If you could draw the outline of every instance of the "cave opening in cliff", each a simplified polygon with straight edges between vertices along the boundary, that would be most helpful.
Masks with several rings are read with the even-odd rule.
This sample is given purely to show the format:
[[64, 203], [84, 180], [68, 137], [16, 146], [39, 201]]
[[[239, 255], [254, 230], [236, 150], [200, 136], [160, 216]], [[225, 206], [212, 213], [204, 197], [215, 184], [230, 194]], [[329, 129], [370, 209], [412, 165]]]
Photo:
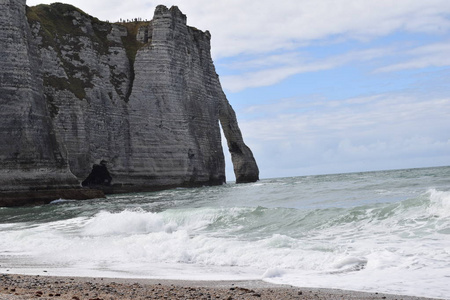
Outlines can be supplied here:
[[94, 164], [90, 173], [86, 179], [82, 182], [82, 186], [87, 186], [85, 187], [94, 186], [110, 186], [111, 184], [112, 178], [108, 170], [106, 164], [108, 163], [104, 160], [103, 160], [98, 164]]

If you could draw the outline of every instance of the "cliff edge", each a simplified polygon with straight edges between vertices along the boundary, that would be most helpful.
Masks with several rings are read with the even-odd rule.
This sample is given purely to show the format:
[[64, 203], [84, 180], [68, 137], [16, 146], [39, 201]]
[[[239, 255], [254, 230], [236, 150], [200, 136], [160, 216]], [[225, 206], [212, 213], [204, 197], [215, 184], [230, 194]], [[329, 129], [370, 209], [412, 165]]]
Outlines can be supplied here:
[[258, 181], [259, 171], [251, 150], [244, 143], [235, 114], [223, 92], [210, 55], [210, 34], [186, 25], [186, 16], [176, 7], [157, 6], [152, 21], [144, 22], [110, 23], [101, 21], [72, 6], [59, 3], [26, 7], [25, 0], [0, 0], [0, 115], [0, 205], [16, 205], [35, 202], [44, 203], [56, 199], [68, 197], [76, 199], [99, 197], [101, 192], [110, 193], [147, 191], [182, 186], [216, 185], [225, 183], [225, 167], [220, 130], [222, 126], [232, 157], [237, 183]]

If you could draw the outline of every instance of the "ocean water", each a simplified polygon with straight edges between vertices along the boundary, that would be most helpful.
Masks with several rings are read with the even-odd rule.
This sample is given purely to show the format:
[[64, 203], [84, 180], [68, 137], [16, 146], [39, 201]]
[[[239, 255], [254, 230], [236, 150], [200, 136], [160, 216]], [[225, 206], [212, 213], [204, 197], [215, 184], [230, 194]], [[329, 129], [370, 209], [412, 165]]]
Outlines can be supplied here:
[[84, 201], [60, 200], [45, 206], [18, 208], [0, 208], [0, 273], [109, 277], [175, 279], [216, 280], [260, 279], [273, 283], [307, 287], [320, 287], [391, 293], [450, 299], [450, 167], [269, 179], [250, 184], [227, 184], [223, 186], [168, 190], [159, 192], [116, 195], [103, 199]]

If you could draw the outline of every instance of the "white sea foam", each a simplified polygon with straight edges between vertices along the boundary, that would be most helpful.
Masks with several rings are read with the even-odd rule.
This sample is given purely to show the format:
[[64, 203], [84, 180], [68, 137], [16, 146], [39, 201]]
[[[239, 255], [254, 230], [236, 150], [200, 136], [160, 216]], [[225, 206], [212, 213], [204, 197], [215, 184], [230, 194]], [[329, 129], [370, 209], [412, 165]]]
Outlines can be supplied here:
[[286, 274], [286, 271], [280, 268], [276, 267], [274, 268], [270, 268], [266, 270], [262, 276], [263, 279], [274, 278], [284, 276], [282, 275]]
[[62, 199], [60, 198], [61, 199], [54, 200], [49, 203], [52, 204], [58, 204], [68, 202], [73, 202], [77, 200]]
[[450, 192], [438, 191], [434, 189], [430, 189], [432, 190], [429, 190], [430, 204], [427, 210], [430, 215], [430, 216], [438, 218], [449, 218], [450, 216]]
[[[17, 211], [15, 215], [3, 215], [5, 220], [16, 220], [18, 213], [23, 214], [21, 223], [10, 221], [0, 225], [0, 271], [41, 274], [44, 268], [48, 275], [65, 275], [186, 279], [257, 279], [299, 286], [324, 287], [405, 294], [443, 298], [450, 294], [448, 283], [450, 254], [450, 192], [438, 188], [417, 190], [417, 184], [411, 184], [411, 190], [395, 182], [401, 189], [389, 186], [383, 176], [372, 178], [368, 174], [360, 184], [369, 184], [376, 190], [387, 190], [391, 193], [375, 193], [367, 190], [367, 185], [355, 186], [348, 182], [331, 182], [332, 191], [315, 191], [311, 189], [338, 177], [291, 179], [267, 181], [261, 186], [247, 185], [187, 190], [168, 191], [150, 195], [152, 205], [145, 206], [146, 195], [140, 195], [138, 201], [127, 204], [120, 195], [120, 204], [111, 202], [111, 211], [103, 202], [96, 208], [94, 203], [86, 204], [84, 211], [78, 202], [39, 208], [35, 211]], [[257, 188], [267, 189], [245, 202], [245, 206], [236, 204], [235, 197], [248, 196]], [[165, 209], [160, 209], [167, 199], [178, 202], [176, 209], [170, 202]], [[283, 192], [280, 184], [297, 189]], [[264, 200], [267, 195], [278, 195], [278, 202], [273, 199]], [[356, 194], [362, 197], [349, 206]], [[318, 198], [316, 207], [312, 205], [314, 197]], [[300, 193], [310, 188], [311, 194]], [[33, 216], [40, 219], [27, 222]], [[381, 197], [368, 201], [374, 195]], [[303, 202], [307, 203], [306, 208], [301, 209]], [[161, 199], [160, 203], [154, 203], [154, 199]], [[386, 194], [393, 196], [387, 200]]]

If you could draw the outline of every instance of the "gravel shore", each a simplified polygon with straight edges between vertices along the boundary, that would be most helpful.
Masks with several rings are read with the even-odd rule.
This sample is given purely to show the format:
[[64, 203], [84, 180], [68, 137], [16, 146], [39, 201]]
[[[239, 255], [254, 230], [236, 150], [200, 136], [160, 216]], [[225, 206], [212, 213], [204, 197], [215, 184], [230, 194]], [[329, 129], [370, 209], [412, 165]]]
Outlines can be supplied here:
[[39, 299], [74, 300], [95, 300], [180, 299], [225, 299], [229, 300], [236, 299], [271, 299], [363, 299], [414, 300], [431, 298], [425, 298], [374, 293], [366, 293], [327, 289], [317, 289], [275, 285], [260, 281], [186, 281], [143, 279], [123, 279], [101, 278], [69, 277], [39, 276], [0, 274], [0, 299], [7, 300]]

